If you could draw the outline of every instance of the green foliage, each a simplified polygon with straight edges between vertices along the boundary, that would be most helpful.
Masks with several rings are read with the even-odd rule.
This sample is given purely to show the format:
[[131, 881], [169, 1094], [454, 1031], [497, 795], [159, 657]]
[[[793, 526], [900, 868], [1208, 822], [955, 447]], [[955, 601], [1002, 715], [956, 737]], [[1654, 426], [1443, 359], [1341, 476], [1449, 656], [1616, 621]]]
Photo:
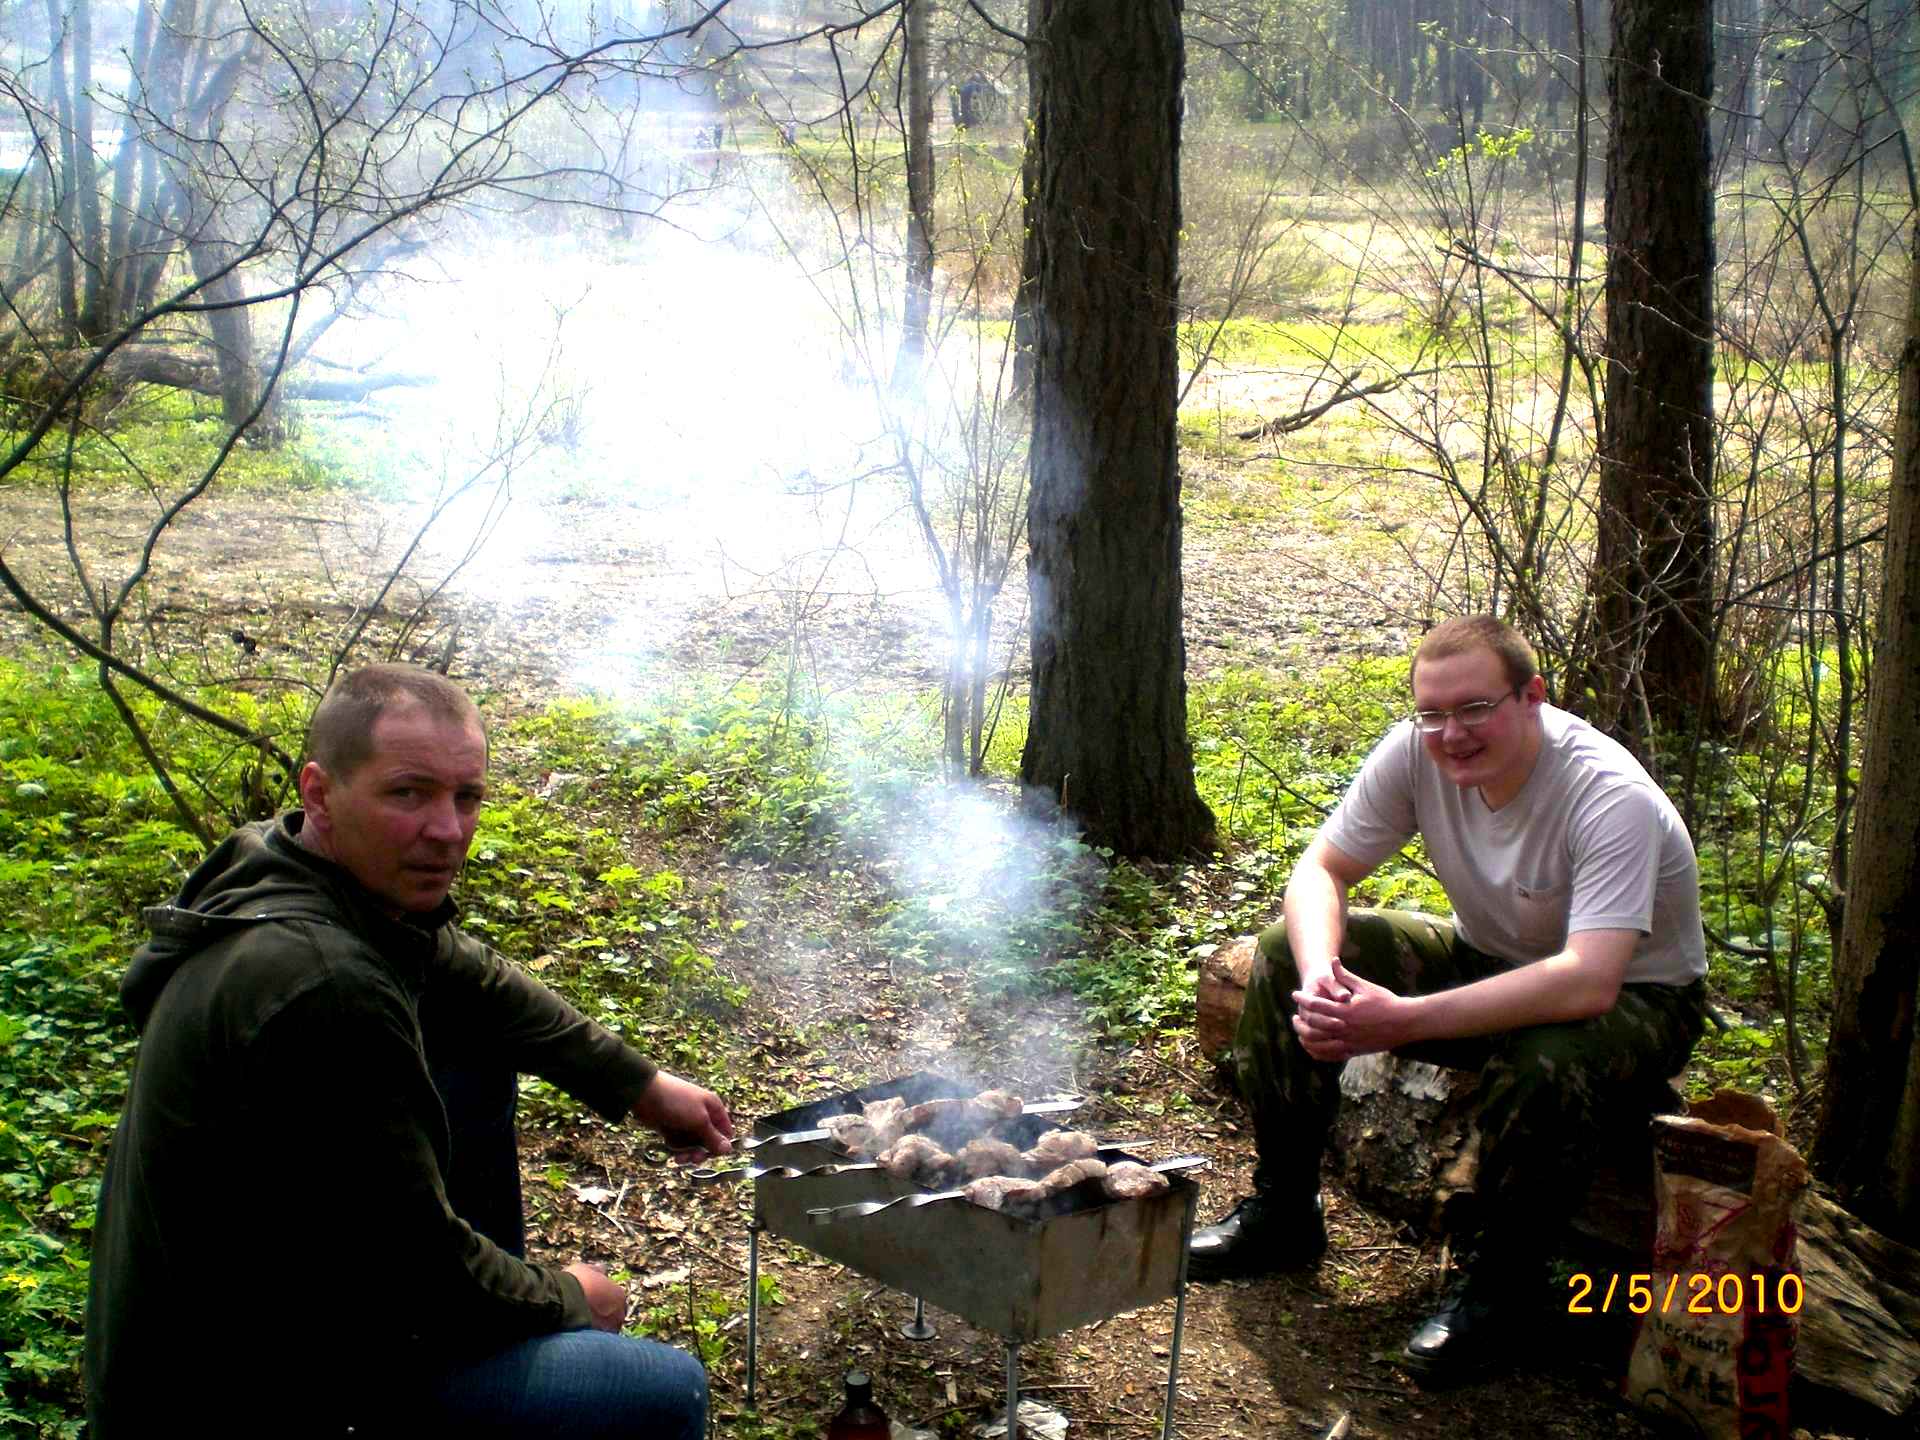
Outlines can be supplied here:
[[1295, 852], [1304, 848], [1373, 744], [1406, 709], [1407, 662], [1396, 659], [1372, 659], [1283, 683], [1254, 672], [1230, 671], [1193, 687], [1188, 711], [1198, 786], [1229, 836]]
[[[662, 1290], [662, 1298], [643, 1312], [627, 1330], [631, 1334], [675, 1344], [695, 1353], [710, 1372], [725, 1362], [747, 1303], [730, 1288], [700, 1292], [687, 1280]], [[758, 1278], [758, 1300], [762, 1313], [787, 1301], [773, 1276], [762, 1273]]]
[[[13, 483], [52, 485], [69, 475], [77, 488], [123, 485], [148, 480], [164, 489], [180, 487], [198, 478], [215, 459], [230, 434], [216, 402], [183, 390], [147, 386], [115, 411], [111, 432], [86, 428], [76, 436], [70, 452], [64, 438], [49, 437], [8, 476]], [[218, 482], [221, 487], [301, 493], [366, 485], [364, 446], [355, 447], [322, 427], [294, 442], [267, 448], [236, 445], [222, 465]], [[12, 420], [0, 420], [0, 427], [9, 441], [17, 435]]]
[[117, 1116], [134, 1040], [117, 1001], [117, 981], [133, 943], [137, 908], [165, 897], [200, 850], [197, 841], [174, 824], [170, 809], [88, 671], [0, 660], [0, 888], [10, 899], [0, 929], [0, 1392], [0, 1433], [78, 1434], [80, 1336], [87, 1280], [86, 1235], [92, 1224], [106, 1144]]
[[743, 687], [710, 693], [689, 690], [664, 696], [641, 713], [600, 701], [563, 701], [508, 735], [506, 744], [538, 749], [543, 765], [556, 772], [581, 772], [606, 793], [637, 806], [645, 820], [670, 837], [692, 832], [723, 839], [739, 852], [774, 859], [817, 857], [837, 843], [836, 813], [845, 808], [850, 780], [824, 765], [829, 724], [822, 714], [795, 718], [782, 699]]
[[1461, 168], [1477, 171], [1483, 165], [1502, 164], [1515, 160], [1534, 139], [1534, 133], [1530, 128], [1520, 127], [1507, 131], [1481, 130], [1465, 142], [1439, 157], [1428, 173], [1432, 176], [1439, 177]]

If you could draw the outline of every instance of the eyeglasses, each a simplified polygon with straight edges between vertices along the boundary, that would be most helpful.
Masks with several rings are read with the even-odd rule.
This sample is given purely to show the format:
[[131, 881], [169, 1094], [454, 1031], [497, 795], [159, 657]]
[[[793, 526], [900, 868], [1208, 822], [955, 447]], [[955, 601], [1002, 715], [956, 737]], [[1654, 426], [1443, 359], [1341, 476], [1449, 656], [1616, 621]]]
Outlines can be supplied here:
[[1463, 727], [1471, 729], [1482, 726], [1490, 720], [1495, 710], [1507, 699], [1518, 695], [1520, 690], [1514, 689], [1493, 700], [1478, 700], [1465, 703], [1451, 709], [1426, 709], [1414, 711], [1411, 717], [1417, 730], [1425, 734], [1434, 734], [1443, 731], [1449, 719], [1457, 720]]

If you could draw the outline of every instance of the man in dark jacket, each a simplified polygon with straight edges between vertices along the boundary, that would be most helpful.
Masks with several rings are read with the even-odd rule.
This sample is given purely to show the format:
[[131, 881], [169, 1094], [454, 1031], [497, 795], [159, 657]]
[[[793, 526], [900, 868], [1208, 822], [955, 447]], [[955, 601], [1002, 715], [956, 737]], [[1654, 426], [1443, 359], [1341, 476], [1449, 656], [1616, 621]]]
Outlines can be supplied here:
[[299, 784], [304, 809], [236, 832], [197, 869], [173, 903], [147, 912], [154, 938], [137, 954], [121, 988], [143, 1040], [104, 1180], [95, 1235], [86, 1347], [89, 1416], [95, 1440], [138, 1434], [245, 1435], [446, 1434], [699, 1437], [707, 1390], [698, 1360], [672, 1348], [623, 1336], [625, 1290], [592, 1265], [532, 1265], [523, 1260], [511, 1115], [516, 1073], [538, 1074], [614, 1121], [629, 1115], [662, 1133], [683, 1158], [729, 1150], [732, 1122], [717, 1095], [662, 1071], [454, 926], [448, 894], [468, 851], [485, 787], [487, 740], [473, 703], [445, 678], [409, 666], [371, 666], [340, 681], [317, 708]]

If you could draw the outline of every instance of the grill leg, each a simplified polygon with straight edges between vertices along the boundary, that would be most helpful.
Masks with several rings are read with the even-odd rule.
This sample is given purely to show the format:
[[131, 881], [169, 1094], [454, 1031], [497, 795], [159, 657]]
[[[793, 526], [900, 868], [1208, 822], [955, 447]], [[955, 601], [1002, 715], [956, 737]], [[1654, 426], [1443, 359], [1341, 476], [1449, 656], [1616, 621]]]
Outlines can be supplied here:
[[1168, 1385], [1162, 1425], [1162, 1440], [1172, 1440], [1174, 1411], [1184, 1328], [1184, 1312], [1188, 1286], [1187, 1276], [1190, 1253], [1190, 1243], [1197, 1204], [1197, 1189], [1189, 1193], [1182, 1228], [1179, 1270], [1176, 1288], [1176, 1307], [1170, 1349]]
[[1017, 1417], [1019, 1386], [1019, 1344], [1009, 1341], [1007, 1345], [1006, 1373], [1007, 1377], [1007, 1440], [1018, 1440], [1019, 1435]]
[[1176, 1307], [1170, 1353], [1168, 1384], [1161, 1435], [1163, 1440], [1173, 1440], [1173, 1419], [1183, 1334], [1184, 1312], [1187, 1290], [1184, 1274], [1184, 1258], [1183, 1254], [1183, 1274], [1176, 1292]]
[[760, 1225], [756, 1221], [749, 1224], [748, 1319], [746, 1384], [745, 1406], [749, 1410], [756, 1409], [758, 1293], [758, 1273]]
[[906, 1338], [918, 1341], [929, 1340], [937, 1334], [936, 1328], [925, 1319], [925, 1300], [915, 1296], [916, 1306], [914, 1316], [911, 1322], [903, 1325], [900, 1333]]

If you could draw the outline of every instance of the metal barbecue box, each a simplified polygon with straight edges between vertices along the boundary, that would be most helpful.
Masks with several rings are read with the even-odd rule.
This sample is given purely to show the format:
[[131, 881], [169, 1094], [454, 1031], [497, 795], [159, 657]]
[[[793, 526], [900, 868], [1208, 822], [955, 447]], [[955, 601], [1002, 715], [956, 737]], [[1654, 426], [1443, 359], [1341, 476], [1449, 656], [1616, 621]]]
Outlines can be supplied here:
[[[809, 1211], [869, 1201], [886, 1201], [923, 1193], [919, 1187], [872, 1168], [834, 1174], [762, 1177], [755, 1181], [754, 1224], [1019, 1345], [1176, 1295], [1198, 1187], [1185, 1176], [1170, 1173], [1168, 1190], [1137, 1199], [1111, 1199], [1092, 1184], [1054, 1196], [1038, 1218], [1009, 1215], [958, 1199], [920, 1206], [900, 1206], [866, 1216], [818, 1224]], [[831, 1115], [859, 1112], [867, 1102], [899, 1096], [911, 1103], [976, 1093], [944, 1077], [924, 1073], [885, 1081], [763, 1118], [754, 1126], [756, 1138], [818, 1128]], [[756, 1148], [755, 1164], [803, 1169], [847, 1162], [849, 1158], [825, 1139]], [[1019, 1116], [997, 1132], [1022, 1149], [1072, 1116]]]

